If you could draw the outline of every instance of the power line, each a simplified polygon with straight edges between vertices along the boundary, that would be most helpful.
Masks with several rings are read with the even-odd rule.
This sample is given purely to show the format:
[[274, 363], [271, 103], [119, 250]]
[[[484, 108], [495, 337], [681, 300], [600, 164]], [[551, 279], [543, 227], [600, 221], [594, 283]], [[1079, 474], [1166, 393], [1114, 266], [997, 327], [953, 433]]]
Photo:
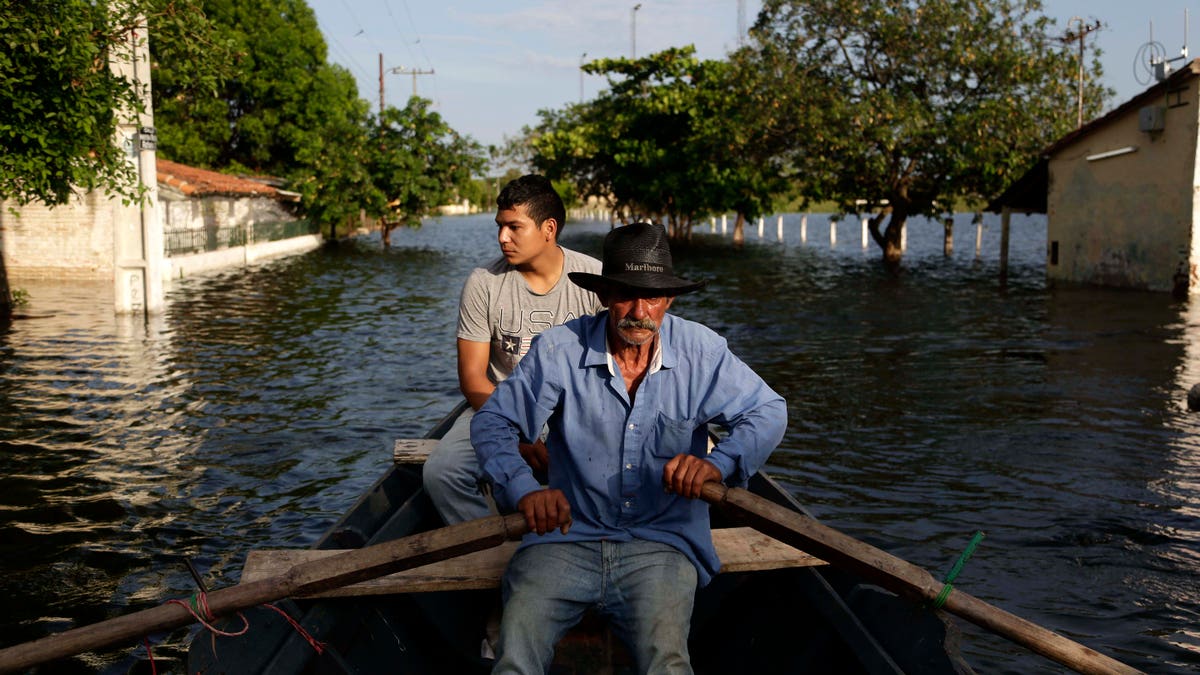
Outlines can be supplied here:
[[387, 12], [393, 23], [408, 54], [409, 59], [414, 62], [417, 60], [415, 55], [412, 50], [408, 40], [405, 36], [405, 31], [401, 26], [392, 9], [388, 0], [382, 0]]
[[359, 77], [369, 78], [369, 71], [365, 68], [354, 58], [352, 53], [348, 50], [334, 37], [332, 32], [328, 31], [322, 31], [327, 41], [327, 45], [334, 47], [339, 51], [340, 59], [349, 64], [351, 70], [355, 71]]
[[402, 3], [411, 25], [416, 36], [416, 43], [419, 47], [421, 52], [425, 59], [427, 66], [428, 64], [432, 70], [433, 64], [427, 53], [425, 52], [424, 47], [421, 42], [420, 32], [416, 25], [415, 21], [412, 16], [407, 0], [402, 0]]

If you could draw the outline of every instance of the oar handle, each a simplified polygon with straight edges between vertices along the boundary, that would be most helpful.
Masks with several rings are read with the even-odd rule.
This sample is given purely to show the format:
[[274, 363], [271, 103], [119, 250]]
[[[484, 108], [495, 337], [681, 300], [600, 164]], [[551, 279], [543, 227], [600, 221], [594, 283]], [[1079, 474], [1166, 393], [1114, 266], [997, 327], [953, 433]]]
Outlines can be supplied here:
[[[899, 595], [926, 602], [935, 600], [946, 586], [921, 568], [822, 524], [799, 512], [779, 505], [740, 488], [729, 488], [717, 482], [709, 482], [702, 487], [701, 498], [722, 509], [760, 531], [837, 566], [843, 567]], [[953, 589], [945, 600], [944, 609], [1080, 673], [1113, 674], [1129, 674], [1142, 672], [1094, 650], [960, 591]]]

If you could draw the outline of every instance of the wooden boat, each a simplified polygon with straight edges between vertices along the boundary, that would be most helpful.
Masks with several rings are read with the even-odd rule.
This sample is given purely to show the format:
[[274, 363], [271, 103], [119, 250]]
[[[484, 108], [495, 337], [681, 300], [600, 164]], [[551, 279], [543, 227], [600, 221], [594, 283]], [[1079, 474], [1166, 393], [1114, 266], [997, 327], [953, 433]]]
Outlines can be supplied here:
[[[825, 565], [816, 566], [795, 551], [770, 564], [743, 564], [734, 572], [719, 545], [725, 567], [712, 583], [698, 592], [690, 643], [693, 666], [698, 673], [888, 672], [971, 673], [957, 652], [957, 632], [941, 613], [924, 608]], [[443, 566], [436, 574], [412, 570], [379, 585], [347, 588], [339, 596], [278, 602], [308, 635], [263, 606], [243, 613], [250, 628], [238, 638], [199, 633], [189, 649], [188, 672], [204, 675], [266, 673], [483, 673], [492, 665], [479, 655], [486, 619], [500, 601], [496, 579], [510, 550], [471, 554], [493, 559], [472, 569], [471, 565]], [[442, 523], [421, 486], [420, 464], [395, 463], [305, 555], [320, 556], [322, 551], [360, 547], [439, 527]], [[633, 673], [627, 652], [598, 618], [590, 617], [559, 643], [554, 672], [570, 673]], [[752, 479], [749, 490], [788, 508], [803, 511], [801, 504], [761, 472]], [[714, 541], [743, 539], [713, 512]], [[425, 435], [436, 440], [448, 430], [461, 406]], [[242, 627], [241, 618], [224, 619], [217, 627], [232, 632]], [[757, 540], [749, 548], [755, 555], [772, 548]], [[323, 644], [320, 654], [308, 638]]]

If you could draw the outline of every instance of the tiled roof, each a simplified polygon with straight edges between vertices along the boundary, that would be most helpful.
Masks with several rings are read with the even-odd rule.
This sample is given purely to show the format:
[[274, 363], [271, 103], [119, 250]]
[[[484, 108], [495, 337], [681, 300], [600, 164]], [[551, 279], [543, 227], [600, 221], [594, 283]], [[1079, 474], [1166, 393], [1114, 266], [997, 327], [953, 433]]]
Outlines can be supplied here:
[[206, 196], [213, 195], [236, 196], [258, 196], [279, 197], [279, 192], [276, 188], [252, 180], [188, 166], [167, 160], [157, 159], [157, 179], [159, 183], [173, 187], [188, 196]]

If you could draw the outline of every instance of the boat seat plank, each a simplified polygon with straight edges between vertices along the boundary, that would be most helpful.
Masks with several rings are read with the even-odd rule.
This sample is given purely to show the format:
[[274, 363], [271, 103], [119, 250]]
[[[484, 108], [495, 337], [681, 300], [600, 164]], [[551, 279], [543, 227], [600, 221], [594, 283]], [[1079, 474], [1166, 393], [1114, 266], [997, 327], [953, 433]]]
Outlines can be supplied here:
[[439, 440], [422, 438], [420, 439], [395, 439], [393, 450], [394, 464], [423, 464]]
[[[506, 542], [496, 547], [306, 597], [341, 597], [403, 593], [488, 589], [499, 587], [501, 575], [520, 542]], [[823, 561], [748, 527], [713, 529], [714, 546], [722, 563], [721, 573], [744, 572], [783, 568], [823, 565]], [[340, 553], [336, 550], [294, 549], [258, 549], [250, 552], [243, 568], [241, 582], [247, 583], [280, 575], [296, 564]]]

